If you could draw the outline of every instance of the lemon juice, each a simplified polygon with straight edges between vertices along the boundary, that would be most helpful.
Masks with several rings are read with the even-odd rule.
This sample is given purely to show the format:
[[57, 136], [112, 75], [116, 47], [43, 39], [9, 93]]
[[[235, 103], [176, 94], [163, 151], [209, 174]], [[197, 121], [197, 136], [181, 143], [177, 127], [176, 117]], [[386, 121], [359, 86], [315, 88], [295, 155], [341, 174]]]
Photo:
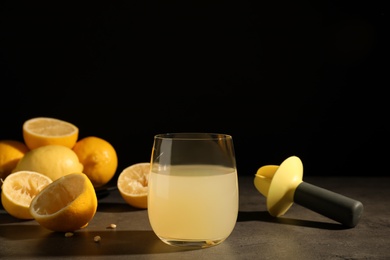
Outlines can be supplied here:
[[171, 166], [163, 171], [154, 172], [152, 168], [149, 178], [148, 203], [148, 214], [151, 226], [158, 237], [167, 243], [173, 244], [183, 242], [193, 241], [195, 243], [213, 243], [218, 244], [227, 238], [233, 230], [237, 219], [238, 211], [238, 186], [236, 169], [210, 165], [188, 165], [184, 166]]

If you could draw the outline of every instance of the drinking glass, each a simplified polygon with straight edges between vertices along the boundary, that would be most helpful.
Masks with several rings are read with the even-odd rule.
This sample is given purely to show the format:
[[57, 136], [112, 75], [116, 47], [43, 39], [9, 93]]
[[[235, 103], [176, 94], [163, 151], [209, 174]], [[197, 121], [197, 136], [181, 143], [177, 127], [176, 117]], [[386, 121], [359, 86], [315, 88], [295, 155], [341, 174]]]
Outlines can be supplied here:
[[155, 234], [165, 243], [173, 246], [203, 248], [217, 245], [226, 240], [233, 230], [237, 221], [239, 202], [237, 170], [232, 136], [226, 134], [210, 133], [167, 133], [155, 135], [151, 157], [151, 169], [148, 186], [148, 215], [151, 226]]

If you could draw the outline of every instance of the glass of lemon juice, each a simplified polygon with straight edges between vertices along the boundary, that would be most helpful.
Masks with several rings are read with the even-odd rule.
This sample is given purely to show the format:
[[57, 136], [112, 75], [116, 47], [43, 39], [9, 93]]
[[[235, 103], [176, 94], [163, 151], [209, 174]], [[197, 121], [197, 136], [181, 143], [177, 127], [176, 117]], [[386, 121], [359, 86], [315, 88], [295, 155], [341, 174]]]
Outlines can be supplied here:
[[224, 241], [232, 232], [237, 221], [239, 201], [237, 173], [235, 155], [232, 136], [226, 134], [210, 133], [168, 133], [155, 135], [151, 157], [151, 169], [148, 186], [148, 215], [151, 226], [156, 235], [165, 243], [173, 246], [203, 248], [217, 245]]

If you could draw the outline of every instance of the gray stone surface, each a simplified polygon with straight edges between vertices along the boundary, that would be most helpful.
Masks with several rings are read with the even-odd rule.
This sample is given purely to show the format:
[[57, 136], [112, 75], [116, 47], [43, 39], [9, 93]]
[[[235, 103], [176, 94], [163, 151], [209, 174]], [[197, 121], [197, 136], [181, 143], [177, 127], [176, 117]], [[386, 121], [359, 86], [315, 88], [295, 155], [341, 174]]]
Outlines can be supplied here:
[[[294, 203], [284, 216], [277, 218], [271, 217], [266, 210], [266, 199], [254, 188], [252, 176], [239, 177], [240, 197], [239, 215], [236, 226], [230, 237], [220, 245], [206, 249], [186, 250], [166, 245], [155, 236], [149, 224], [146, 210], [139, 210], [125, 204], [116, 190], [111, 191], [109, 195], [100, 199], [97, 213], [86, 229], [75, 232], [74, 236], [66, 238], [63, 233], [53, 233], [39, 226], [34, 220], [22, 221], [12, 218], [0, 207], [0, 259], [41, 259], [45, 258], [66, 259], [159, 259], [281, 259], [390, 259], [390, 178], [384, 177], [318, 177], [304, 178], [305, 182], [336, 192], [362, 202], [364, 206], [364, 212], [357, 226], [348, 228], [326, 217]], [[101, 242], [95, 243], [93, 239], [97, 235], [101, 236]], [[107, 228], [113, 223], [117, 225], [116, 229]]]

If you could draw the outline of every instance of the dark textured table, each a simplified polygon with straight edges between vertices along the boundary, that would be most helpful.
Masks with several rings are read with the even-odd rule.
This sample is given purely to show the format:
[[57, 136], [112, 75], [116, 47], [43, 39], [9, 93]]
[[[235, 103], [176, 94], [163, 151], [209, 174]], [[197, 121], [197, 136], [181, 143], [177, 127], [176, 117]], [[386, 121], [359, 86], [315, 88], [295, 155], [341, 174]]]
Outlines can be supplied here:
[[[34, 220], [23, 221], [12, 218], [0, 207], [0, 259], [41, 259], [45, 258], [66, 259], [181, 259], [335, 259], [390, 259], [390, 178], [384, 177], [305, 177], [305, 182], [330, 190], [362, 202], [364, 206], [364, 212], [357, 226], [348, 228], [335, 221], [294, 203], [283, 217], [275, 218], [270, 216], [266, 209], [266, 199], [254, 188], [252, 176], [239, 176], [240, 195], [240, 204], [238, 220], [235, 228], [230, 237], [220, 245], [206, 249], [186, 250], [166, 245], [156, 237], [150, 227], [146, 211], [133, 208], [124, 203], [117, 190], [111, 191], [109, 195], [100, 199], [97, 213], [86, 229], [76, 231], [73, 237], [65, 237], [63, 233], [51, 232], [39, 226]], [[93, 240], [97, 235], [102, 238], [98, 243]], [[107, 228], [113, 223], [117, 225], [116, 229]]]

